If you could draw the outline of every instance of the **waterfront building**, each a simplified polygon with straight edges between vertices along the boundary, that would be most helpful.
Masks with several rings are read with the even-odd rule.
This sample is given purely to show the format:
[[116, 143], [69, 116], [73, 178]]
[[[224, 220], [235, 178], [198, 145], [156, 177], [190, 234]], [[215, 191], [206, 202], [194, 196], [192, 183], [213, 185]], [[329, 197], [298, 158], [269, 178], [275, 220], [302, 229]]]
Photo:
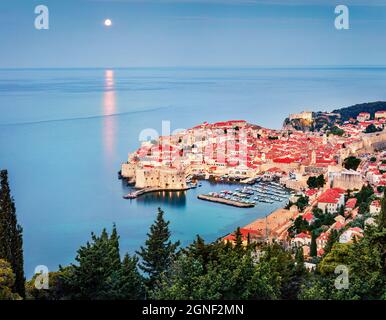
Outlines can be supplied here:
[[[273, 130], [250, 124], [243, 120], [231, 120], [211, 124], [206, 122], [192, 128], [184, 130], [172, 136], [161, 136], [156, 140], [143, 142], [138, 150], [128, 155], [128, 161], [122, 164], [121, 176], [138, 187], [185, 188], [186, 184], [182, 180], [190, 175], [202, 175], [206, 177], [221, 178], [225, 176], [237, 179], [249, 179], [265, 173], [266, 179], [280, 178], [280, 182], [290, 188], [298, 190], [303, 190], [307, 188], [307, 180], [309, 176], [323, 174], [327, 174], [332, 188], [359, 189], [363, 184], [362, 173], [344, 170], [339, 164], [347, 157], [360, 151], [372, 149], [374, 144], [386, 141], [386, 132], [364, 135], [361, 130], [363, 123], [341, 125], [342, 129], [352, 134], [339, 137], [322, 135], [318, 132], [303, 132], [299, 131], [289, 132], [282, 130]], [[308, 119], [312, 117], [312, 113], [302, 113], [298, 116]], [[378, 177], [373, 178], [378, 181]]]

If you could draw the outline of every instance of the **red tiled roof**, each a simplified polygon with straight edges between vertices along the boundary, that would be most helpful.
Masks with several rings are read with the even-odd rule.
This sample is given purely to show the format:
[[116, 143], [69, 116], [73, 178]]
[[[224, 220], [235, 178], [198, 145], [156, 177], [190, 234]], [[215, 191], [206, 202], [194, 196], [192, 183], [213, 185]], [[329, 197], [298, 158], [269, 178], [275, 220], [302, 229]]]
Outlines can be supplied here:
[[302, 218], [308, 222], [310, 222], [314, 217], [314, 215], [310, 212], [306, 212], [308, 213], [303, 214]]
[[327, 190], [319, 197], [318, 202], [321, 203], [338, 203], [340, 198], [343, 193], [344, 195], [344, 190], [339, 188], [332, 188]]
[[[240, 231], [242, 238], [243, 241], [247, 240], [248, 236], [249, 233], [250, 237], [251, 238], [256, 237], [260, 235], [260, 234], [258, 231], [250, 229], [242, 228], [240, 228]], [[235, 241], [235, 233], [231, 233], [233, 234], [230, 234], [225, 237], [224, 236], [224, 240]]]
[[310, 235], [307, 234], [303, 232], [301, 233], [300, 233], [294, 237], [297, 238], [303, 238], [301, 239], [306, 238], [310, 238]]
[[314, 195], [319, 191], [316, 189], [310, 189], [306, 191], [305, 190], [305, 195], [309, 197]]
[[353, 209], [355, 208], [357, 201], [357, 199], [355, 198], [351, 198], [347, 200], [346, 204], [346, 208]]

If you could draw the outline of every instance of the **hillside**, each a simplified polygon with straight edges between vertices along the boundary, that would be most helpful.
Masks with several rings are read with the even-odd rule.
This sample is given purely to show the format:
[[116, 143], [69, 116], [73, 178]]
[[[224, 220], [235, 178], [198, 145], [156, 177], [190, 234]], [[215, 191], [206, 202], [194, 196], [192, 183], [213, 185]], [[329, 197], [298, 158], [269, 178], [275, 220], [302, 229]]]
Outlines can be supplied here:
[[374, 102], [358, 104], [351, 106], [334, 110], [333, 113], [337, 113], [341, 115], [341, 119], [342, 121], [346, 121], [350, 119], [351, 118], [356, 118], [359, 113], [362, 112], [368, 112], [371, 114], [372, 120], [376, 111], [386, 110], [386, 101], [376, 101], [378, 102]]
[[308, 113], [304, 112], [299, 114], [292, 115], [284, 120], [283, 127], [285, 129], [292, 129], [304, 131], [318, 131], [325, 127], [332, 128], [336, 123], [340, 123], [348, 120], [351, 118], [356, 118], [360, 112], [369, 112], [373, 120], [375, 112], [380, 111], [386, 110], [386, 101], [378, 101], [376, 102], [362, 103], [351, 106], [333, 110], [332, 112], [312, 112], [312, 119], [306, 118], [305, 120], [304, 116]]

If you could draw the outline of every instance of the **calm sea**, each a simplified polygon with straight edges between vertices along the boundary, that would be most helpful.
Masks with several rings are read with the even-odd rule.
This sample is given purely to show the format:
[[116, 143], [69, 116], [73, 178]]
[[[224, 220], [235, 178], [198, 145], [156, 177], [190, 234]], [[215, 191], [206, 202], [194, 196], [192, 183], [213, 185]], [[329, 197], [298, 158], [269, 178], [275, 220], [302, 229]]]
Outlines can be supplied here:
[[160, 133], [163, 120], [170, 121], [171, 130], [190, 127], [205, 121], [210, 122], [233, 119], [244, 119], [262, 126], [280, 128], [287, 113], [305, 110], [327, 110], [356, 103], [386, 99], [386, 69], [365, 68], [257, 69], [150, 69], [118, 69], [114, 70], [90, 69], [0, 70], [0, 168], [8, 168], [19, 220], [24, 229], [24, 242], [26, 273], [30, 277], [36, 265], [47, 265], [51, 271], [74, 260], [77, 248], [88, 240], [91, 231], [99, 232], [103, 227], [110, 229], [115, 222], [121, 237], [121, 249], [132, 253], [142, 245], [149, 227], [156, 215], [157, 207], [164, 209], [175, 239], [180, 239], [185, 246], [198, 234], [210, 241], [274, 210], [278, 205], [259, 205], [252, 209], [240, 209], [196, 200], [197, 194], [211, 190], [221, 190], [229, 187], [206, 183], [200, 188], [183, 193], [149, 195], [133, 201], [123, 200], [122, 196], [127, 190], [117, 178], [117, 172], [129, 153], [139, 146], [138, 136], [143, 129], [153, 129]]

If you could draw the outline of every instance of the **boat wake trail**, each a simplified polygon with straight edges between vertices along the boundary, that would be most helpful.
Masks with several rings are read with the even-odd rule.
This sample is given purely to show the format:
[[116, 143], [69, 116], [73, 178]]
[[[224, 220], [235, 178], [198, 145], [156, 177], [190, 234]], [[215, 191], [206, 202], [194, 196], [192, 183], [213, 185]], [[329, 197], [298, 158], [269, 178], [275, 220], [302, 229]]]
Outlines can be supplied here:
[[53, 123], [58, 122], [77, 121], [86, 120], [99, 119], [111, 117], [116, 117], [128, 115], [133, 114], [137, 114], [148, 113], [166, 109], [171, 107], [169, 106], [165, 107], [159, 107], [150, 109], [142, 110], [130, 111], [118, 113], [109, 114], [105, 115], [98, 115], [79, 117], [70, 118], [54, 119], [43, 120], [33, 121], [24, 122], [8, 123], [0, 124], [0, 128], [2, 126], [18, 126], [31, 125], [38, 124]]

